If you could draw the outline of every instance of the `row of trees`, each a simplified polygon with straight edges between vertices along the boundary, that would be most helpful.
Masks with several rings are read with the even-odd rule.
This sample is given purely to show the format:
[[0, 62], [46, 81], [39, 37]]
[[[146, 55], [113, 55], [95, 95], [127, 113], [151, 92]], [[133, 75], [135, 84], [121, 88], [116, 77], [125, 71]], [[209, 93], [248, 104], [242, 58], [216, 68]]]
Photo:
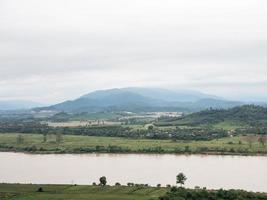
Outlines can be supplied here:
[[160, 197], [159, 196], [159, 200], [266, 200], [266, 194], [262, 193], [247, 192], [242, 190], [222, 190], [224, 189], [216, 190], [207, 190], [206, 188], [200, 189], [202, 188], [194, 189], [188, 189], [180, 187], [179, 188], [175, 187], [172, 187], [166, 194]]
[[[59, 143], [63, 142], [63, 135], [60, 133], [52, 134], [48, 134], [44, 133], [43, 136], [43, 143], [46, 143], [48, 140], [49, 137], [50, 141], [53, 140], [55, 140], [56, 143]], [[25, 139], [23, 135], [22, 134], [18, 134], [20, 135], [17, 135], [16, 139], [16, 143], [19, 145], [24, 143], [25, 141]], [[56, 139], [53, 139], [54, 138]]]
[[[181, 185], [179, 186], [181, 187], [172, 186], [168, 185], [170, 188], [164, 195], [159, 197], [158, 200], [266, 200], [266, 194], [264, 193], [258, 193], [248, 192], [241, 190], [225, 190], [221, 189], [217, 190], [208, 190], [205, 188], [196, 187], [195, 189], [189, 189], [182, 187], [187, 179], [185, 175], [183, 173], [179, 173], [176, 177], [176, 183]], [[98, 185], [104, 187], [107, 183], [107, 177], [103, 176], [99, 178], [99, 183]], [[140, 184], [128, 183], [127, 185], [130, 187], [134, 186], [137, 187], [148, 187], [148, 185], [146, 184]], [[37, 192], [44, 192], [44, 188], [40, 187], [37, 190]], [[115, 186], [120, 186], [121, 184], [116, 182]], [[158, 188], [162, 185], [158, 184], [157, 186]], [[93, 185], [97, 185], [96, 183], [93, 183]]]
[[267, 127], [267, 108], [265, 107], [258, 106], [252, 105], [243, 105], [245, 106], [236, 107], [228, 109], [210, 109], [190, 114], [191, 115], [186, 115], [179, 118], [164, 118], [160, 119], [158, 124], [162, 124], [169, 125], [167, 124], [187, 125], [192, 126], [197, 125], [210, 124], [214, 124], [226, 121], [239, 123], [244, 124], [246, 124], [252, 127], [263, 127], [261, 126]]
[[[37, 122], [33, 122], [33, 124], [26, 122], [11, 122], [6, 124], [0, 123], [0, 132], [5, 133], [15, 133], [13, 132], [22, 133], [27, 133], [36, 134], [34, 133], [44, 134], [44, 136], [54, 134], [59, 136], [62, 135], [79, 135], [96, 136], [119, 137], [135, 138], [158, 139], [186, 140], [210, 140], [224, 137], [228, 136], [227, 131], [221, 129], [205, 128], [184, 128], [168, 129], [154, 128], [152, 126], [147, 129], [135, 129], [127, 127], [117, 126], [106, 126], [96, 127], [92, 126], [88, 127], [84, 126], [76, 127], [50, 127], [46, 125]], [[46, 141], [45, 137], [43, 141]]]
[[[185, 182], [187, 179], [188, 178], [184, 175], [186, 174], [180, 173], [176, 176], [176, 183], [181, 185], [179, 186], [182, 187], [185, 183]], [[105, 186], [107, 183], [107, 178], [104, 176], [103, 176], [99, 178], [99, 185], [101, 186]], [[131, 187], [132, 186], [148, 186], [148, 184], [141, 184], [127, 183], [127, 186]], [[118, 183], [115, 183], [116, 186], [120, 186], [121, 184], [117, 182]], [[160, 187], [161, 185], [162, 184], [158, 184], [157, 187]], [[93, 185], [97, 185], [94, 181]]]

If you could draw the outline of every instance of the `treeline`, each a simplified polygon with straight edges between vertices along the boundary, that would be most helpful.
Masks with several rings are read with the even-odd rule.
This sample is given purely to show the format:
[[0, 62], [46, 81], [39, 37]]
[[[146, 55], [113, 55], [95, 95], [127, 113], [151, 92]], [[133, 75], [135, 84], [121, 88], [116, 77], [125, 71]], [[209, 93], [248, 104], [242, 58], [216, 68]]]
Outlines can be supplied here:
[[154, 128], [145, 130], [143, 129], [133, 131], [140, 136], [139, 137], [143, 138], [152, 139], [171, 139], [175, 141], [176, 140], [197, 140], [195, 141], [201, 140], [206, 141], [214, 139], [216, 139], [228, 136], [228, 132], [222, 129], [202, 128], [181, 128], [177, 127], [173, 129], [168, 129]]
[[43, 124], [41, 123], [37, 120], [32, 118], [22, 119], [13, 119], [15, 118], [10, 119], [6, 118], [2, 118], [1, 120], [0, 118], [0, 132], [4, 133], [7, 132], [12, 132], [31, 133], [43, 133], [47, 132], [49, 128], [47, 124]]
[[266, 135], [267, 133], [267, 125], [266, 127], [262, 127], [258, 126], [259, 127], [254, 126], [256, 127], [239, 128], [235, 129], [234, 133], [238, 135], [245, 134], [257, 134]]
[[158, 123], [158, 124], [163, 125], [169, 124], [176, 125], [190, 125], [192, 126], [197, 125], [210, 124], [214, 124], [226, 121], [237, 123], [244, 124], [255, 127], [256, 126], [266, 126], [267, 128], [267, 108], [265, 107], [258, 106], [254, 105], [243, 105], [245, 106], [236, 107], [229, 109], [210, 109], [195, 113], [188, 115], [183, 116], [179, 118], [161, 118]]
[[159, 197], [159, 200], [266, 200], [267, 198], [266, 194], [260, 193], [247, 192], [242, 190], [222, 190], [224, 189], [216, 190], [198, 189], [186, 189], [181, 187], [177, 188], [178, 187], [172, 187], [170, 191], [168, 192], [163, 196]]
[[138, 139], [136, 138], [153, 139], [161, 139], [184, 140], [210, 140], [225, 137], [228, 135], [227, 131], [221, 129], [205, 128], [184, 128], [166, 129], [168, 130], [158, 128], [150, 127], [147, 129], [133, 129], [128, 127], [116, 126], [90, 126], [68, 127], [51, 127], [46, 124], [43, 124], [36, 120], [21, 121], [19, 120], [14, 120], [10, 121], [0, 121], [0, 133], [29, 133], [33, 134], [37, 133], [42, 134], [52, 134], [75, 135], [97, 136], [116, 137], [122, 137], [131, 138]]

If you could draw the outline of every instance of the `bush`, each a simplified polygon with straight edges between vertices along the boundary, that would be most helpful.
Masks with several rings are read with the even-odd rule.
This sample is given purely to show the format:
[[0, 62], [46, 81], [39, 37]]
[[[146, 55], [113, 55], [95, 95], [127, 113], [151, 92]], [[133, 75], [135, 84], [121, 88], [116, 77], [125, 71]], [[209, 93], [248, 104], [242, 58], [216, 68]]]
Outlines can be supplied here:
[[214, 190], [209, 191], [204, 188], [202, 189], [198, 188], [195, 190], [182, 188], [172, 187], [170, 191], [168, 192], [163, 196], [159, 197], [159, 200], [263, 200], [267, 199], [267, 198], [266, 194], [248, 192], [240, 190], [225, 190], [221, 189], [216, 191]]

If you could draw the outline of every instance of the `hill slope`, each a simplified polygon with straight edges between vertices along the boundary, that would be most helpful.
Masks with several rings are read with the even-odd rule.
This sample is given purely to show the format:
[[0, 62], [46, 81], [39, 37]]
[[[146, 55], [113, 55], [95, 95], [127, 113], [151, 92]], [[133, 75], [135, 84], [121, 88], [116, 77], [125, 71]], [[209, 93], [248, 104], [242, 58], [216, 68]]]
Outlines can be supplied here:
[[211, 124], [215, 124], [224, 122], [228, 122], [234, 124], [245, 124], [253, 126], [256, 125], [267, 125], [267, 108], [265, 107], [258, 106], [252, 105], [243, 105], [245, 106], [236, 107], [229, 109], [211, 109], [187, 115], [180, 118], [166, 119], [161, 119], [160, 123], [180, 125], [196, 125]]
[[234, 102], [230, 101], [222, 100], [217, 97], [212, 96], [197, 92], [189, 91], [172, 91], [164, 89], [132, 88], [121, 88], [123, 89], [118, 89], [100, 90], [84, 95], [79, 98], [72, 101], [66, 101], [43, 109], [50, 109], [63, 111], [68, 112], [96, 112], [109, 110], [144, 111], [197, 111], [211, 107], [220, 108], [227, 108], [242, 104], [239, 102]]
[[166, 89], [158, 88], [146, 88], [134, 87], [131, 87], [127, 88], [123, 88], [120, 90], [132, 92], [143, 96], [155, 99], [157, 99], [170, 102], [193, 102], [197, 101], [201, 99], [209, 99], [207, 98], [215, 99], [219, 99], [221, 98], [211, 95], [202, 93], [197, 91], [187, 90], [176, 90], [174, 91]]

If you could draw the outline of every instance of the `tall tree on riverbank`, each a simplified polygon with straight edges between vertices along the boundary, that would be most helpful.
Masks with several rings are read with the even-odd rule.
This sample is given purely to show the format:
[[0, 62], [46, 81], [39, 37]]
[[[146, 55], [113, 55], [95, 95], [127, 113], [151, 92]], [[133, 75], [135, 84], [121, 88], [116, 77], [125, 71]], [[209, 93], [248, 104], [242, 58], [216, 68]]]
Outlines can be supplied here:
[[180, 184], [181, 188], [183, 184], [184, 186], [186, 179], [187, 181], [187, 177], [182, 173], [179, 173], [176, 177], [176, 183], [179, 184]]
[[99, 182], [100, 180], [100, 185], [105, 186], [107, 182], [106, 178], [107, 177], [103, 176], [101, 178], [100, 176]]

